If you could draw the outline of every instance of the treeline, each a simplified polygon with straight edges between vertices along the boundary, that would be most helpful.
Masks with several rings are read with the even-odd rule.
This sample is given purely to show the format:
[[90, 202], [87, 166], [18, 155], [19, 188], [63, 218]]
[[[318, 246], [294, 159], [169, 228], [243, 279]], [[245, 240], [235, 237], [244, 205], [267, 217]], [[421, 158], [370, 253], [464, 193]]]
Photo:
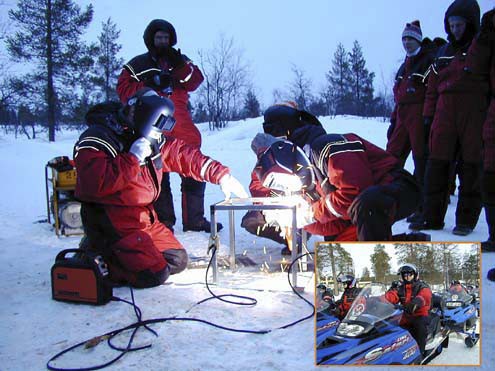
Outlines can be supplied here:
[[[394, 247], [396, 260], [399, 266], [405, 263], [413, 263], [419, 270], [419, 278], [430, 284], [449, 286], [451, 280], [462, 280], [472, 284], [477, 284], [480, 276], [480, 259], [479, 248], [477, 244], [473, 244], [468, 250], [459, 249], [459, 245], [451, 243], [395, 243]], [[362, 272], [355, 272], [353, 259], [347, 251], [338, 243], [320, 245], [318, 250], [317, 265], [320, 281], [324, 280], [329, 274], [336, 275], [340, 272], [347, 273], [352, 273], [362, 281], [378, 282], [387, 284], [392, 281], [400, 279], [396, 271], [392, 271], [391, 264], [392, 257], [387, 252], [383, 244], [376, 244], [370, 258], [369, 265], [363, 268]], [[358, 245], [351, 247], [359, 249]]]
[[[83, 126], [85, 113], [90, 105], [109, 99], [117, 99], [115, 90], [117, 79], [124, 61], [118, 56], [122, 46], [118, 42], [120, 31], [110, 17], [102, 25], [102, 30], [96, 42], [86, 42], [81, 38], [93, 20], [93, 7], [90, 5], [83, 9], [71, 0], [18, 0], [16, 8], [9, 10], [9, 24], [0, 24], [0, 41], [5, 43], [8, 55], [0, 57], [0, 123], [5, 129], [23, 133], [30, 137], [36, 137], [36, 128], [42, 127], [48, 134], [49, 140], [54, 142], [56, 130], [62, 125]], [[315, 93], [313, 84], [302, 68], [292, 66], [292, 79], [285, 88], [273, 90], [273, 103], [282, 100], [294, 100], [300, 108], [308, 110], [317, 115], [349, 114], [363, 116], [389, 116], [391, 105], [386, 96], [375, 96], [373, 87], [374, 73], [368, 71], [360, 44], [356, 40], [351, 51], [347, 52], [342, 44], [338, 45], [326, 75], [319, 82], [319, 91]], [[199, 57], [193, 59], [200, 67], [205, 77], [205, 81], [194, 95], [194, 100], [190, 107], [195, 122], [210, 122], [210, 129], [222, 129], [228, 121], [261, 116], [263, 109], [253, 83], [251, 67], [243, 56], [243, 52], [235, 47], [233, 39], [222, 35], [212, 48], [199, 51]], [[14, 64], [30, 66], [30, 70], [22, 74], [11, 72]]]

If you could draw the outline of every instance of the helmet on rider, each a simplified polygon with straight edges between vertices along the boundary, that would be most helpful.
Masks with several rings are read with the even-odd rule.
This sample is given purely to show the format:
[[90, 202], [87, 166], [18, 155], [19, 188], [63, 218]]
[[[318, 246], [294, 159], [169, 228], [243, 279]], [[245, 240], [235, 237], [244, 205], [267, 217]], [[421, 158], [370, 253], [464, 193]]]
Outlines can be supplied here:
[[405, 282], [409, 281], [405, 279], [406, 274], [407, 275], [411, 275], [411, 273], [414, 277], [414, 281], [418, 279], [419, 272], [417, 268], [414, 264], [408, 263], [406, 263], [399, 267], [398, 273], [401, 277], [404, 282]]
[[345, 285], [345, 288], [352, 288], [356, 286], [357, 282], [357, 280], [353, 275], [349, 274], [342, 274], [342, 273], [337, 276], [337, 282], [341, 283]]

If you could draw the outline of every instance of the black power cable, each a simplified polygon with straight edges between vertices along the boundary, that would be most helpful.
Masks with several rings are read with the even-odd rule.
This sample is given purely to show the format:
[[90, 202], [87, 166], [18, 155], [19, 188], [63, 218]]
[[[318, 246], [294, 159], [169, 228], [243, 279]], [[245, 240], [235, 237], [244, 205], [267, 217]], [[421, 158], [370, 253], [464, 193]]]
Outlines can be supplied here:
[[[231, 328], [198, 318], [190, 317], [167, 317], [142, 320], [142, 314], [141, 310], [135, 303], [134, 294], [131, 286], [131, 302], [117, 297], [112, 298], [113, 301], [121, 301], [132, 306], [137, 318], [136, 322], [127, 326], [84, 341], [65, 349], [58, 353], [48, 360], [46, 365], [49, 370], [58, 371], [88, 371], [102, 369], [116, 362], [129, 352], [150, 348], [151, 344], [133, 348], [132, 344], [138, 329], [143, 327], [158, 337], [157, 333], [148, 326], [155, 323], [161, 323], [169, 321], [187, 321], [203, 323], [226, 331], [241, 333], [260, 334], [266, 334], [272, 332], [272, 329], [262, 330], [252, 330]], [[61, 368], [53, 366], [51, 363], [65, 354], [77, 348], [97, 342], [93, 346], [97, 345], [105, 338], [110, 348], [120, 352], [118, 356], [103, 364], [93, 366], [78, 368]], [[207, 279], [212, 260], [211, 258], [206, 271], [206, 277], [205, 281], [207, 289], [212, 296], [196, 303], [193, 307], [212, 299], [217, 299], [227, 303], [236, 305], [253, 306], [257, 303], [256, 299], [247, 296], [231, 294], [216, 295], [210, 288]], [[285, 329], [304, 321], [315, 316], [315, 306], [297, 291], [290, 280], [290, 275], [293, 265], [302, 257], [314, 254], [315, 253], [306, 253], [297, 257], [289, 266], [288, 271], [288, 282], [291, 288], [296, 295], [312, 307], [312, 313], [302, 318], [290, 323], [274, 329]], [[132, 332], [125, 348], [115, 346], [112, 342], [113, 337], [132, 329]], [[245, 300], [245, 302], [234, 301], [225, 299], [227, 297], [236, 298]], [[216, 248], [214, 247], [212, 258], [216, 252]]]

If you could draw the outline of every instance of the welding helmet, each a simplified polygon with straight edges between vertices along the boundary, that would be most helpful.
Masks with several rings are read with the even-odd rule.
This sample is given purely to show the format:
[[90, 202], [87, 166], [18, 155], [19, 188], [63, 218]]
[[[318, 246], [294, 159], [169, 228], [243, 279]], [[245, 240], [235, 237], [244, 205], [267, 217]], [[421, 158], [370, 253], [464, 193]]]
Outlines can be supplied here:
[[172, 131], [175, 125], [175, 120], [173, 116], [174, 112], [174, 104], [170, 99], [159, 96], [153, 89], [142, 89], [132, 97], [128, 101], [126, 108], [128, 112], [133, 108], [133, 114], [130, 115], [130, 125], [135, 132], [137, 136], [146, 138], [151, 142], [159, 140], [163, 132], [168, 133]]
[[289, 141], [279, 140], [269, 146], [264, 152], [259, 155], [255, 171], [264, 187], [274, 190], [285, 192], [287, 194], [297, 194], [314, 189], [315, 181], [315, 175], [310, 161], [302, 149]]

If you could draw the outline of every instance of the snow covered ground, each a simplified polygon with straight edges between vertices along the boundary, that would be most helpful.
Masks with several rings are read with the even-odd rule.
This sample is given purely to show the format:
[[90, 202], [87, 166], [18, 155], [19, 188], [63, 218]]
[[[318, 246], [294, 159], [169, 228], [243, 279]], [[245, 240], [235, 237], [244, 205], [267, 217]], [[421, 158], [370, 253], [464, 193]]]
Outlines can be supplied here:
[[[16, 140], [11, 136], [0, 136], [0, 173], [1, 185], [0, 230], [0, 370], [42, 370], [50, 357], [71, 345], [134, 322], [135, 318], [132, 308], [125, 304], [113, 302], [101, 307], [62, 303], [51, 300], [50, 271], [56, 254], [62, 249], [78, 247], [79, 237], [56, 237], [50, 225], [35, 222], [46, 218], [44, 167], [47, 161], [56, 156], [71, 155], [78, 132], [58, 133], [56, 144], [47, 142], [45, 137], [32, 141], [21, 138]], [[135, 345], [153, 342], [152, 348], [128, 354], [108, 370], [283, 370], [287, 369], [314, 370], [314, 322], [309, 320], [290, 328], [274, 331], [265, 335], [243, 334], [224, 331], [198, 323], [186, 322], [169, 322], [152, 326], [160, 335], [156, 338], [145, 331], [139, 331]], [[144, 318], [187, 316], [205, 319], [225, 326], [253, 330], [274, 329], [309, 314], [312, 309], [291, 292], [285, 273], [267, 273], [255, 268], [241, 268], [238, 272], [222, 271], [217, 286], [212, 287], [216, 293], [232, 293], [254, 297], [259, 301], [255, 307], [239, 307], [212, 300], [188, 310], [198, 301], [209, 296], [204, 284], [205, 268], [191, 269], [172, 277], [167, 284], [156, 288], [135, 291], [136, 302], [142, 309]], [[233, 173], [247, 188], [255, 158], [250, 149], [250, 141], [261, 128], [262, 118], [233, 123], [220, 132], [211, 132], [203, 125], [203, 152], [231, 167]], [[493, 291], [495, 284], [485, 279], [488, 268], [495, 266], [495, 254], [483, 254], [482, 304], [487, 313], [482, 317], [482, 369], [493, 369], [495, 357], [491, 351], [495, 346], [495, 318], [489, 310], [495, 303]], [[350, 117], [322, 118], [328, 132], [354, 132], [384, 148], [387, 124], [380, 121]], [[280, 246], [261, 239], [255, 239], [239, 226], [243, 211], [236, 214], [236, 235], [237, 251], [257, 256], [266, 255], [267, 261], [279, 259]], [[117, 354], [104, 345], [88, 350], [77, 349], [55, 365], [59, 367], [76, 368], [99, 364]], [[434, 241], [479, 241], [487, 238], [487, 227], [483, 215], [473, 235], [464, 238], [450, 234], [454, 221], [455, 195], [446, 216], [446, 229], [431, 233]], [[181, 231], [180, 211], [175, 232], [191, 256], [206, 256], [208, 234]], [[452, 341], [450, 348], [434, 362], [444, 364], [463, 364], [477, 348], [468, 350], [458, 341]], [[312, 301], [314, 296], [314, 276], [306, 273], [299, 276], [298, 284], [305, 287], [304, 297]], [[223, 196], [218, 186], [207, 185], [206, 206], [220, 201]], [[172, 180], [176, 210], [180, 210], [179, 178], [173, 175]], [[222, 256], [228, 252], [228, 231], [220, 232]], [[114, 295], [130, 299], [129, 288], [114, 289]], [[407, 231], [407, 223], [399, 222], [394, 227], [394, 233]], [[219, 220], [227, 226], [228, 213], [218, 212]], [[321, 239], [311, 238], [311, 245]]]

